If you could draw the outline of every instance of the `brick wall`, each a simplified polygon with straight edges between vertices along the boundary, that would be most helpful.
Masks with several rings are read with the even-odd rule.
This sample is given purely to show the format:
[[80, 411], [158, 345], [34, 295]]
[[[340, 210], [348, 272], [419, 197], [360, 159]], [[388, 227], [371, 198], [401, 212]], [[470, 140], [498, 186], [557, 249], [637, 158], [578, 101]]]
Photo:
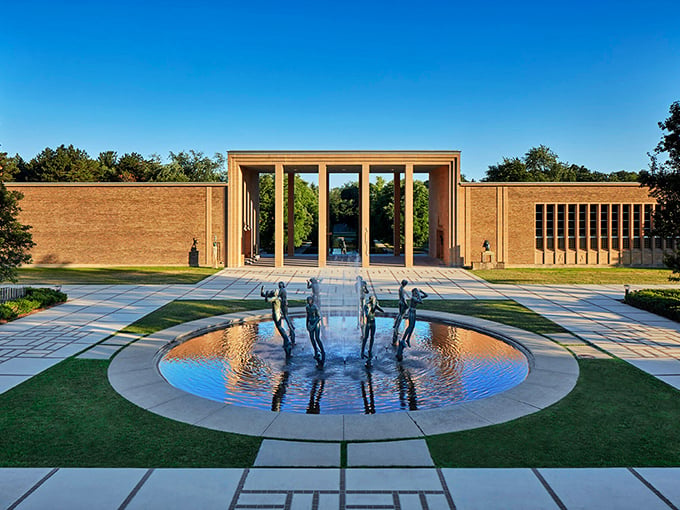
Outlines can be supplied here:
[[465, 262], [466, 266], [481, 259], [482, 244], [484, 240], [489, 240], [499, 262], [503, 262], [508, 266], [518, 265], [571, 264], [608, 265], [622, 263], [627, 265], [632, 264], [659, 265], [662, 256], [640, 250], [640, 254], [629, 251], [608, 249], [605, 253], [600, 250], [554, 250], [539, 252], [535, 246], [535, 204], [650, 204], [656, 201], [648, 195], [647, 189], [632, 183], [462, 183], [458, 196], [464, 205], [465, 219], [461, 226], [465, 232], [460, 237], [464, 244]]
[[32, 226], [33, 241], [37, 244], [32, 251], [33, 264], [116, 265], [188, 265], [188, 254], [193, 238], [197, 238], [201, 265], [212, 265], [212, 243], [215, 235], [224, 261], [227, 184], [169, 183], [143, 184], [131, 183], [9, 183], [8, 189], [19, 191], [25, 195], [19, 204], [21, 208], [20, 221]]

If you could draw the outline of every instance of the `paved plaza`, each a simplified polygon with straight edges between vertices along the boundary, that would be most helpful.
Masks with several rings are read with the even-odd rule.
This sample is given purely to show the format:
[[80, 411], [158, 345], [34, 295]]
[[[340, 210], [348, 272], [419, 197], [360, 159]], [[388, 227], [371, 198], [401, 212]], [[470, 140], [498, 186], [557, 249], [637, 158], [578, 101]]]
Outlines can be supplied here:
[[[264, 440], [254, 466], [249, 469], [98, 469], [76, 468], [0, 468], [0, 508], [369, 508], [420, 509], [453, 508], [680, 508], [680, 468], [538, 469], [435, 469], [423, 439], [347, 444], [347, 469], [340, 469], [340, 442], [300, 443], [270, 439]], [[116, 332], [174, 299], [260, 299], [260, 285], [271, 287], [281, 280], [287, 284], [290, 299], [303, 299], [307, 294], [306, 281], [313, 276], [328, 280], [355, 278], [357, 269], [345, 267], [320, 269], [311, 267], [250, 267], [224, 270], [195, 285], [92, 285], [64, 286], [70, 300], [65, 304], [0, 326], [0, 394], [71, 356], [107, 359], [138, 337]], [[624, 360], [680, 390], [680, 324], [622, 304], [623, 285], [492, 285], [464, 270], [439, 267], [378, 267], [359, 271], [379, 299], [395, 299], [399, 280], [405, 279], [428, 292], [428, 299], [512, 299], [564, 327], [571, 335], [554, 338], [582, 356], [605, 356], [592, 345]]]

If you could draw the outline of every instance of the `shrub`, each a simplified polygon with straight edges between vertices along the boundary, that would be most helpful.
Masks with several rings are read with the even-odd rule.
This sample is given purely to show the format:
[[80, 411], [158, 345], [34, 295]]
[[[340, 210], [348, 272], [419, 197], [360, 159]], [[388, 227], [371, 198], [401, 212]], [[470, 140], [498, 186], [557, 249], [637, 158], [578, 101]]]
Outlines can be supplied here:
[[642, 290], [631, 292], [625, 297], [625, 302], [631, 305], [671, 319], [680, 322], [680, 289], [642, 289]]
[[16, 319], [18, 316], [27, 314], [35, 310], [67, 301], [67, 295], [60, 291], [47, 288], [27, 288], [25, 296], [21, 298], [0, 304], [0, 320], [10, 321]]

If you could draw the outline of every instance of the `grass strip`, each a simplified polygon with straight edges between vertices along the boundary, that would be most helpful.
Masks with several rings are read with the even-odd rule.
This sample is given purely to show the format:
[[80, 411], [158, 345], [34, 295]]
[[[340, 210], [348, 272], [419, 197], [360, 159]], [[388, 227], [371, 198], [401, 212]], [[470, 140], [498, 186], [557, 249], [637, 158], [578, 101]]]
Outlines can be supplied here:
[[49, 284], [54, 285], [97, 284], [130, 284], [134, 285], [143, 284], [194, 284], [217, 272], [219, 269], [204, 267], [151, 267], [143, 266], [138, 267], [36, 267], [20, 268], [18, 272], [19, 283], [25, 285]]
[[491, 283], [498, 284], [669, 284], [669, 278], [672, 270], [660, 268], [640, 268], [618, 267], [594, 268], [515, 268], [499, 270], [475, 270], [473, 274], [482, 278]]
[[69, 358], [0, 396], [0, 465], [19, 467], [74, 467], [243, 467], [252, 465], [261, 442], [259, 438], [226, 433], [193, 426], [165, 418], [139, 408], [116, 393], [107, 380], [108, 361]]
[[427, 442], [436, 465], [442, 467], [565, 467], [662, 466], [677, 466], [680, 462], [680, 437], [677, 433], [677, 425], [680, 419], [680, 392], [653, 377], [618, 359], [590, 360], [580, 359], [580, 376], [575, 389], [561, 401], [540, 412], [503, 424], [473, 430], [427, 437]]

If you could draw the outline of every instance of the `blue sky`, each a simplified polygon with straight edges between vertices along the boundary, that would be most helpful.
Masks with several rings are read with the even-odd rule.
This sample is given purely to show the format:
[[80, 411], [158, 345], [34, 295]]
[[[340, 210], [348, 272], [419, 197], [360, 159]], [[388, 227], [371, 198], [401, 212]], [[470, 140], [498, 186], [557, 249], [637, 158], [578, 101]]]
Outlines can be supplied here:
[[564, 160], [604, 172], [643, 169], [661, 134], [657, 123], [667, 117], [670, 104], [680, 98], [680, 2], [521, 2], [238, 2], [9, 2], [0, 3], [3, 21], [0, 33], [0, 150], [31, 158], [45, 147], [72, 143], [95, 157], [101, 151], [156, 153], [193, 149], [211, 154], [231, 150], [380, 150], [462, 150], [462, 171], [470, 178], [481, 179], [488, 166], [507, 156], [522, 156], [531, 146], [548, 145]]

